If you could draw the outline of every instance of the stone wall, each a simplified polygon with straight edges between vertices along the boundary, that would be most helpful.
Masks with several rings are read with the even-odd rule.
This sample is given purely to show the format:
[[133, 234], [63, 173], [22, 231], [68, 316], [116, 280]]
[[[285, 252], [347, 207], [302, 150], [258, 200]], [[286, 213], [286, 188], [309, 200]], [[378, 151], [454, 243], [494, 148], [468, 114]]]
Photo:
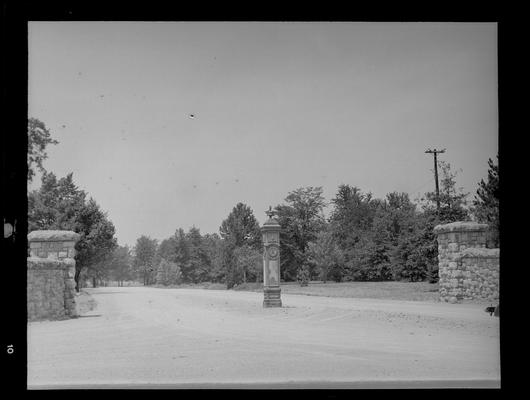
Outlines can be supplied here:
[[453, 303], [471, 299], [480, 299], [498, 303], [499, 295], [499, 249], [487, 249], [486, 244], [488, 236], [488, 225], [471, 222], [456, 222], [451, 224], [439, 225], [434, 228], [438, 243], [439, 275], [439, 284], [440, 300]]
[[27, 302], [28, 320], [33, 321], [47, 319], [53, 320], [77, 317], [75, 302], [75, 283], [74, 279], [75, 273], [75, 244], [79, 237], [76, 233], [68, 231], [33, 231], [28, 236], [30, 255], [27, 260]]

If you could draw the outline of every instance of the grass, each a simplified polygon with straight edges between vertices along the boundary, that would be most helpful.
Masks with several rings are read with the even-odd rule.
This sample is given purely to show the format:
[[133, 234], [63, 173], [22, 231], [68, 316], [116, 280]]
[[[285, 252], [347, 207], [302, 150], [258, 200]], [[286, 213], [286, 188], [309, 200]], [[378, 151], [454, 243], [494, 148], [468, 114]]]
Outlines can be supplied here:
[[[302, 287], [296, 282], [282, 282], [281, 287], [282, 293], [289, 294], [330, 297], [361, 298], [388, 299], [414, 301], [438, 301], [438, 284], [433, 284], [426, 282], [340, 282], [342, 283], [329, 282], [325, 283], [317, 281], [312, 281], [307, 287]], [[233, 286], [232, 290], [241, 291], [261, 292], [263, 289], [263, 283], [249, 282]], [[181, 285], [176, 287], [182, 287], [225, 290], [227, 287], [223, 284], [209, 284], [185, 285]]]
[[329, 282], [325, 283], [317, 282], [311, 282], [308, 286], [302, 287], [298, 284], [282, 284], [282, 293], [292, 294], [333, 297], [360, 298], [391, 299], [396, 300], [419, 301], [438, 301], [439, 297], [438, 290], [438, 284], [433, 284], [426, 282], [343, 282], [339, 283]]
[[[282, 293], [289, 294], [330, 297], [387, 299], [415, 301], [438, 301], [438, 284], [431, 284], [427, 282], [343, 282], [339, 283], [331, 282], [324, 283], [319, 281], [312, 281], [308, 286], [302, 287], [296, 282], [282, 282], [281, 287]], [[263, 283], [245, 283], [234, 287], [233, 290], [258, 292], [263, 290]]]
[[[281, 282], [281, 293], [288, 294], [331, 297], [358, 298], [389, 299], [411, 301], [439, 301], [438, 284], [433, 284], [426, 282], [345, 282], [338, 283], [331, 282], [311, 281], [307, 287], [302, 287], [296, 282]], [[160, 285], [152, 285], [152, 287], [163, 288], [182, 288], [216, 290], [226, 290], [226, 284], [222, 283], [203, 282], [195, 284], [183, 284], [166, 286]], [[248, 282], [234, 286], [231, 290], [238, 291], [262, 292], [264, 285], [260, 282]]]

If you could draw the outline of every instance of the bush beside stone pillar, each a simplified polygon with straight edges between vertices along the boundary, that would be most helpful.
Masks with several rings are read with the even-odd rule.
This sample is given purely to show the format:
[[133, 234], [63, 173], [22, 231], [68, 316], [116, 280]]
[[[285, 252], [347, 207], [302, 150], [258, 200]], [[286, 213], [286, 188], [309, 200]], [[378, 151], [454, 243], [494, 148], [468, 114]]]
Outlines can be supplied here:
[[75, 301], [75, 244], [81, 235], [70, 231], [33, 231], [28, 236], [30, 251], [30, 256], [27, 261], [27, 302], [28, 320], [57, 319], [73, 318], [77, 316]]
[[440, 300], [453, 303], [471, 299], [481, 299], [491, 301], [497, 301], [499, 288], [499, 249], [486, 249], [488, 225], [471, 222], [457, 222], [448, 224], [435, 226], [434, 231], [437, 236], [438, 246], [439, 272], [439, 286]]

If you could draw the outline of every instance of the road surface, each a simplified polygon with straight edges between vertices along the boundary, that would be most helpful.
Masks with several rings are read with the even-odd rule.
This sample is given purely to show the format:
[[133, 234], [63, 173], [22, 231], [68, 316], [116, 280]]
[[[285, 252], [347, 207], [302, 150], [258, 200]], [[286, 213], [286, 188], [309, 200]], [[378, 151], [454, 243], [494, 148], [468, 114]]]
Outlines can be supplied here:
[[190, 289], [172, 289], [136, 287], [87, 289], [96, 302], [97, 307], [79, 318], [70, 320], [33, 322], [28, 324], [28, 388], [207, 388], [320, 388], [399, 387], [500, 387], [499, 319], [488, 315], [482, 305], [322, 297], [282, 294], [283, 308], [262, 308], [263, 293]]

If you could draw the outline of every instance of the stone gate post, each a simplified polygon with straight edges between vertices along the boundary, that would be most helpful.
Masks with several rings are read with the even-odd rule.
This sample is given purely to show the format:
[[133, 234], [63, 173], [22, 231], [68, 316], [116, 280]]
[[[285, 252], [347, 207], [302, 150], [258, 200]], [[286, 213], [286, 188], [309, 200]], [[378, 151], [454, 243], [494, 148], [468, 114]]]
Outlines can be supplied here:
[[499, 249], [486, 249], [488, 225], [474, 222], [455, 222], [442, 225], [438, 225], [434, 228], [434, 232], [437, 236], [438, 246], [439, 274], [439, 288], [440, 300], [453, 303], [468, 299], [481, 299], [491, 301], [497, 301], [499, 296]]
[[76, 317], [77, 313], [75, 303], [75, 283], [74, 279], [75, 273], [75, 245], [81, 235], [70, 231], [43, 230], [41, 231], [34, 231], [28, 234], [28, 239], [30, 251], [30, 255], [27, 260], [27, 307], [29, 320], [52, 319], [60, 319]]

